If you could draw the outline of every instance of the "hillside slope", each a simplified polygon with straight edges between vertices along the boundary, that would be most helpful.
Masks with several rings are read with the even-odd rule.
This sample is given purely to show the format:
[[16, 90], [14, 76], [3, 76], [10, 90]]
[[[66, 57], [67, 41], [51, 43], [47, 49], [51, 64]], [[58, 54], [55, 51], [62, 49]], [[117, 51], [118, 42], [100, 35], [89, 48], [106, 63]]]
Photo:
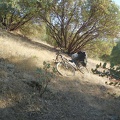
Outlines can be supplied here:
[[[62, 77], [58, 75], [52, 77], [48, 86], [48, 88], [43, 97], [40, 97], [38, 90], [25, 84], [23, 81], [36, 81], [35, 74], [36, 67], [43, 67], [43, 61], [49, 61], [49, 63], [53, 63], [53, 58], [54, 60], [56, 52], [53, 47], [44, 43], [34, 41], [22, 36], [10, 33], [0, 30], [0, 120], [59, 120], [120, 120], [120, 88], [115, 87], [106, 85], [105, 82], [108, 78], [102, 78], [91, 73], [87, 73], [83, 75], [77, 71], [75, 77], [71, 78]], [[89, 69], [93, 68], [98, 61], [93, 60], [89, 59], [88, 62], [88, 67]]]

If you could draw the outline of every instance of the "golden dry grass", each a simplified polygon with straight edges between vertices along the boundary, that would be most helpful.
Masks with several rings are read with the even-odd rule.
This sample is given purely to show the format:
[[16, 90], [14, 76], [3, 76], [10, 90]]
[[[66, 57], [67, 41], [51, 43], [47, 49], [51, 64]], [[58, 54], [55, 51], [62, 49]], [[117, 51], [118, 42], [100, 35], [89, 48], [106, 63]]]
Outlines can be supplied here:
[[[18, 69], [21, 69], [25, 71], [30, 70], [35, 70], [36, 67], [43, 67], [43, 62], [45, 61], [49, 61], [53, 66], [53, 59], [55, 59], [56, 52], [55, 54], [54, 49], [54, 48], [46, 43], [42, 42], [38, 40], [33, 40], [33, 41], [27, 38], [22, 36], [17, 35], [0, 30], [0, 57], [6, 58], [10, 61], [17, 65]], [[76, 73], [76, 77], [80, 78], [82, 81], [83, 79], [92, 82], [90, 83], [104, 84], [104, 82], [106, 79], [107, 78], [102, 78], [97, 76], [90, 73], [86, 75], [85, 73], [84, 77], [81, 73], [77, 72]], [[88, 68], [90, 72], [92, 67], [94, 69], [96, 66], [96, 64], [102, 63], [104, 62], [96, 60], [90, 59], [88, 59]], [[43, 46], [38, 46], [39, 42], [43, 44], [45, 45]], [[7, 74], [2, 72], [1, 73], [3, 76]], [[33, 43], [36, 42], [38, 43]], [[42, 48], [45, 47], [47, 48]], [[50, 51], [49, 49], [50, 46]], [[30, 42], [28, 41], [30, 40]], [[73, 78], [74, 80], [74, 77]]]
[[[36, 67], [43, 67], [43, 62], [46, 61], [52, 61], [55, 55], [56, 54], [52, 52], [48, 50], [48, 51], [45, 50], [31, 43], [24, 42], [25, 39], [25, 42], [27, 38], [22, 37], [18, 35], [16, 35], [0, 30], [0, 58], [3, 58], [8, 60], [16, 66], [16, 69], [21, 70], [24, 72], [33, 71], [33, 74], [36, 69]], [[6, 108], [12, 106], [14, 106], [16, 103], [17, 102], [23, 101], [28, 102], [29, 106], [30, 107], [24, 109], [28, 109], [28, 111], [31, 111], [36, 109], [36, 111], [42, 107], [39, 102], [35, 100], [39, 98], [35, 98], [40, 96], [35, 93], [35, 95], [33, 90], [32, 92], [22, 81], [18, 80], [17, 81], [13, 80], [7, 81], [7, 72], [3, 70], [0, 70], [0, 87], [3, 92], [4, 90], [4, 94], [1, 95], [0, 100], [0, 108]], [[4, 95], [6, 96], [4, 99]], [[34, 99], [33, 98], [34, 95]], [[24, 104], [26, 103], [22, 103]], [[25, 105], [21, 105], [23, 106]]]
[[[5, 32], [5, 31], [0, 30], [0, 57], [8, 59], [11, 62], [15, 64], [17, 69], [22, 70], [25, 74], [29, 71], [35, 71], [36, 67], [43, 67], [43, 62], [45, 61], [49, 61], [53, 66], [53, 58], [54, 60], [56, 54], [53, 47], [41, 42], [39, 43], [37, 39], [33, 41], [25, 37], [20, 36]], [[98, 104], [96, 99], [95, 98], [105, 99], [109, 99], [109, 95], [103, 91], [115, 93], [118, 98], [120, 95], [120, 89], [118, 89], [112, 86], [107, 86], [105, 85], [105, 81], [109, 79], [105, 78], [102, 78], [96, 75], [94, 75], [90, 72], [90, 73], [84, 74], [84, 75], [77, 71], [75, 77], [68, 78], [64, 77], [56, 76], [56, 77], [52, 79], [50, 85], [47, 87], [53, 92], [51, 93], [55, 94], [60, 91], [63, 92], [63, 95], [66, 94], [72, 99], [73, 96], [69, 96], [69, 92], [73, 94], [73, 93], [77, 94], [76, 97], [79, 100], [82, 95], [83, 95], [88, 105], [86, 109], [89, 109], [90, 106], [94, 108], [100, 109], [107, 110], [111, 113], [112, 112], [108, 109], [111, 107], [105, 108], [105, 107], [111, 103], [113, 102], [107, 103], [107, 102], [100, 104]], [[21, 81], [16, 79], [17, 80], [4, 81], [0, 81], [0, 87], [2, 91], [2, 95], [0, 97], [0, 108], [3, 109], [7, 108], [12, 107], [17, 111], [27, 112], [36, 111], [40, 111], [44, 107], [42, 104], [43, 101], [39, 98], [39, 93], [34, 90], [34, 89], [30, 88], [25, 84]], [[89, 71], [91, 71], [91, 68], [95, 68], [96, 64], [100, 64], [100, 61], [89, 59], [88, 60], [88, 67]], [[0, 79], [7, 78], [7, 72], [3, 70], [0, 70]], [[45, 104], [49, 105], [51, 104], [49, 100]], [[22, 119], [24, 119], [24, 115], [22, 116], [18, 116]], [[116, 103], [112, 105], [114, 109], [114, 107]], [[62, 96], [58, 96], [57, 100], [60, 97]], [[20, 106], [17, 106], [18, 102]], [[17, 119], [13, 119], [11, 120], [15, 120]], [[117, 112], [117, 110], [114, 111]]]
[[[17, 36], [18, 35], [15, 35], [1, 31], [2, 36], [0, 36], [0, 56], [4, 58], [7, 58], [12, 61], [15, 62], [23, 60], [25, 63], [26, 66], [26, 63], [30, 65], [30, 62], [34, 63], [37, 66], [42, 66], [43, 61], [53, 61], [51, 60], [55, 57], [55, 53], [52, 52], [48, 50], [49, 51], [44, 50], [37, 46], [31, 43], [30, 44], [26, 42], [23, 41], [26, 41], [26, 38]], [[26, 62], [29, 61], [28, 63]]]

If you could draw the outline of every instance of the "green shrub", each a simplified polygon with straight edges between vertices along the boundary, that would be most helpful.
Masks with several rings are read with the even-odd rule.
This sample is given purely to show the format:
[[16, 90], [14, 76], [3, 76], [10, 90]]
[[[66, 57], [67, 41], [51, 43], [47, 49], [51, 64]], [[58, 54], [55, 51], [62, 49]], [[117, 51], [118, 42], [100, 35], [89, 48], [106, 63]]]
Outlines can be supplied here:
[[[113, 79], [119, 80], [120, 78], [120, 67], [116, 67], [112, 64], [113, 65], [109, 65], [111, 66], [107, 68], [107, 66], [106, 68], [107, 63], [103, 63], [103, 65], [99, 65], [97, 64], [95, 69], [91, 69], [91, 70], [94, 74], [98, 74], [100, 76], [104, 77], [105, 76], [110, 78]], [[99, 67], [100, 68], [102, 68], [102, 72], [101, 69], [99, 71]]]
[[39, 68], [37, 68], [36, 73], [36, 80], [37, 78], [36, 82], [37, 80], [40, 87], [39, 91], [40, 95], [41, 98], [42, 96], [46, 90], [49, 83], [53, 76], [51, 75], [53, 74], [48, 71], [49, 67], [50, 69], [50, 64], [44, 61], [43, 64], [44, 68], [43, 66], [43, 69]]
[[120, 41], [119, 41], [116, 46], [113, 47], [110, 58], [110, 63], [116, 65], [120, 65]]
[[89, 51], [87, 51], [89, 57], [96, 59], [100, 59], [106, 62], [108, 62], [110, 58], [110, 55], [112, 50], [115, 45], [114, 41], [110, 39], [96, 39], [92, 41], [85, 46], [85, 49]]
[[106, 62], [109, 62], [110, 60], [110, 55], [104, 54], [99, 58], [102, 60]]

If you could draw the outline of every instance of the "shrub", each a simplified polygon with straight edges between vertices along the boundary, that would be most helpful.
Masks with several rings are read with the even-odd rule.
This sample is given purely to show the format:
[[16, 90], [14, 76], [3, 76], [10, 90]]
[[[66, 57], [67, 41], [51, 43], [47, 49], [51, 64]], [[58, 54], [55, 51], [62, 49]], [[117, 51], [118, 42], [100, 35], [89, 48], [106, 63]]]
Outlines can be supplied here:
[[120, 65], [120, 41], [119, 41], [116, 46], [113, 47], [110, 58], [110, 63], [116, 65]]
[[36, 85], [40, 87], [40, 89], [38, 89], [40, 94], [40, 97], [42, 97], [42, 96], [46, 90], [49, 82], [50, 82], [50, 81], [52, 77], [52, 73], [51, 73], [47, 70], [50, 68], [50, 64], [45, 62], [43, 62], [44, 67], [42, 68], [44, 69], [38, 68], [37, 67], [36, 74], [36, 78], [37, 80], [35, 81], [38, 81], [38, 85]]
[[36, 86], [39, 91], [40, 95], [41, 98], [42, 96], [47, 89], [47, 87], [49, 83], [54, 76], [53, 72], [54, 73], [56, 73], [56, 69], [53, 67], [52, 66], [52, 71], [51, 73], [49, 69], [51, 69], [51, 66], [49, 62], [45, 62], [44, 60], [43, 65], [43, 69], [39, 68], [37, 68], [36, 72], [36, 76], [37, 80], [35, 81], [38, 81]]
[[104, 54], [99, 58], [102, 60], [106, 62], [109, 62], [110, 60], [110, 55]]
[[[120, 67], [115, 67], [114, 65], [110, 65], [110, 67], [108, 68], [106, 67], [107, 63], [103, 63], [103, 65], [99, 65], [97, 64], [95, 69], [91, 69], [94, 74], [99, 74], [97, 75], [104, 77], [102, 76], [106, 76], [112, 79], [114, 79], [119, 80], [120, 78]], [[102, 70], [100, 69], [98, 68], [102, 68]]]

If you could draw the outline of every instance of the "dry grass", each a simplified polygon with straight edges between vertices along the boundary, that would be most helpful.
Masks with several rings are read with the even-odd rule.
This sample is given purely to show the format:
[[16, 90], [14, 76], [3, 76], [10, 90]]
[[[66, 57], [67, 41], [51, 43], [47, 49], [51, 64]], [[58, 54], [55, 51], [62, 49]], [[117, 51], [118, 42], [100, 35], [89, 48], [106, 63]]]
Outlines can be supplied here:
[[[88, 111], [89, 108], [99, 110], [108, 111], [108, 113], [116, 112], [116, 113], [120, 111], [120, 110], [116, 110], [114, 106], [119, 104], [119, 102], [115, 102], [113, 98], [110, 97], [107, 93], [107, 92], [111, 92], [116, 94], [118, 98], [120, 94], [120, 89], [114, 88], [113, 86], [111, 87], [105, 85], [105, 80], [106, 82], [107, 78], [102, 78], [96, 75], [91, 74], [91, 72], [83, 75], [79, 72], [76, 72], [76, 76], [74, 77], [68, 78], [57, 76], [55, 78], [51, 79], [51, 82], [48, 88], [51, 92], [47, 94], [46, 92], [45, 96], [42, 100], [39, 96], [39, 92], [25, 84], [19, 79], [11, 79], [4, 81], [3, 78], [7, 78], [8, 74], [5, 70], [0, 70], [0, 90], [2, 94], [0, 96], [0, 109], [5, 110], [4, 114], [3, 115], [1, 111], [0, 113], [0, 120], [2, 115], [5, 120], [9, 120], [6, 118], [4, 118], [6, 116], [5, 113], [7, 111], [10, 118], [8, 119], [11, 120], [27, 120], [32, 117], [26, 118], [26, 113], [31, 115], [33, 111], [34, 112], [40, 112], [44, 109], [45, 112], [48, 111], [52, 114], [51, 109], [59, 113], [63, 110], [63, 112], [67, 110], [64, 110], [68, 107], [71, 113], [74, 112], [72, 109], [80, 105], [81, 105], [79, 110], [75, 112], [77, 113], [79, 111], [81, 112], [85, 110]], [[29, 77], [34, 74], [36, 67], [43, 67], [43, 63], [44, 61], [48, 61], [53, 64], [53, 59], [55, 58], [55, 54], [54, 49], [46, 44], [42, 45], [44, 43], [40, 44], [35, 42], [38, 40], [34, 41], [30, 40], [27, 38], [9, 33], [0, 30], [0, 57], [5, 58], [9, 60], [9, 62], [14, 63], [16, 67], [16, 69], [21, 70], [23, 74], [22, 75], [26, 74]], [[95, 68], [96, 64], [100, 64], [100, 61], [92, 60], [93, 59], [88, 59], [88, 69], [91, 70], [91, 68]], [[9, 108], [14, 109], [13, 111], [20, 113], [21, 114], [15, 117], [15, 118], [13, 117], [15, 113], [9, 112]], [[111, 99], [108, 104], [106, 101], [109, 100], [109, 96]], [[83, 105], [85, 105], [85, 108], [81, 111]], [[60, 111], [56, 111], [60, 108], [62, 108], [63, 109]], [[80, 104], [74, 102], [78, 101], [76, 100], [80, 101]], [[114, 108], [114, 111], [110, 110], [110, 108]], [[51, 118], [55, 115], [51, 114]], [[66, 108], [65, 105], [69, 105]], [[83, 98], [85, 100], [82, 102]], [[114, 104], [112, 106], [111, 103], [112, 103]], [[109, 107], [110, 104], [112, 107]], [[74, 105], [75, 103], [75, 107], [73, 107]], [[81, 116], [84, 114], [80, 114]], [[30, 75], [28, 73], [29, 71]], [[60, 95], [57, 94], [59, 93]], [[99, 102], [102, 101], [101, 103]], [[85, 104], [83, 103], [86, 102]], [[35, 119], [34, 117], [33, 120]], [[104, 119], [99, 119], [102, 120]]]
[[48, 60], [52, 61], [53, 57], [54, 59], [55, 53], [52, 53], [54, 52], [44, 50], [37, 46], [33, 44], [29, 44], [28, 42], [28, 44], [25, 42], [27, 38], [24, 38], [14, 35], [5, 32], [5, 33], [1, 31], [1, 34], [3, 34], [3, 36], [0, 36], [0, 56], [4, 58], [8, 58], [8, 59], [16, 62], [20, 60], [21, 59], [25, 60], [26, 61], [27, 59], [33, 62], [38, 66], [42, 66], [43, 61], [50, 61]]
[[[29, 39], [25, 37], [8, 33], [4, 31], [0, 30], [0, 48], [0, 57], [6, 58], [13, 63], [19, 68], [17, 69], [21, 69], [25, 71], [31, 70], [35, 70], [37, 66], [38, 67], [43, 67], [43, 62], [45, 61], [49, 61], [53, 66], [53, 60], [55, 57], [55, 52], [48, 50], [48, 48], [46, 47], [46, 49], [43, 49], [43, 45], [42, 47], [35, 45], [34, 42], [38, 42], [39, 40], [34, 40], [33, 43], [28, 41]], [[83, 76], [82, 74], [78, 72], [79, 73], [75, 72], [77, 73], [76, 77], [78, 77], [82, 79], [84, 78], [84, 80], [91, 81], [92, 83], [96, 83], [97, 81], [98, 85], [100, 82], [100, 84], [106, 80], [106, 78], [101, 78], [95, 75], [91, 74], [92, 73]], [[94, 69], [96, 66], [96, 64], [102, 63], [104, 62], [96, 60], [90, 59], [88, 59], [88, 68], [90, 72], [92, 67]], [[8, 74], [3, 71], [2, 70], [1, 74], [0, 74], [2, 78], [2, 76], [6, 76]], [[52, 47], [47, 44], [47, 43], [45, 43], [45, 46]], [[44, 43], [42, 42], [41, 42], [42, 44]], [[36, 43], [38, 44], [40, 43]], [[98, 82], [99, 80], [99, 83]]]
[[[0, 57], [8, 60], [12, 63], [15, 64], [17, 70], [22, 70], [22, 71], [26, 76], [28, 75], [24, 73], [31, 72], [31, 77], [32, 75], [36, 69], [36, 67], [43, 67], [43, 62], [46, 61], [52, 61], [53, 58], [55, 54], [54, 52], [44, 50], [39, 47], [29, 43], [24, 42], [25, 39], [25, 42], [27, 38], [22, 37], [18, 35], [16, 35], [9, 33], [0, 30]], [[2, 94], [0, 96], [0, 108], [6, 108], [13, 107], [15, 104], [20, 103], [24, 110], [25, 111], [41, 111], [39, 110], [43, 107], [41, 104], [39, 100], [39, 93], [35, 90], [31, 89], [21, 81], [19, 80], [7, 80], [7, 72], [3, 70], [0, 70], [0, 90], [2, 90]], [[19, 109], [21, 110], [21, 108], [18, 108], [16, 106], [17, 111]], [[27, 76], [30, 77], [30, 75]], [[4, 77], [4, 81], [3, 79]], [[6, 77], [6, 81], [5, 79]]]
[[6, 78], [7, 76], [7, 72], [3, 70], [0, 70], [0, 78]]

